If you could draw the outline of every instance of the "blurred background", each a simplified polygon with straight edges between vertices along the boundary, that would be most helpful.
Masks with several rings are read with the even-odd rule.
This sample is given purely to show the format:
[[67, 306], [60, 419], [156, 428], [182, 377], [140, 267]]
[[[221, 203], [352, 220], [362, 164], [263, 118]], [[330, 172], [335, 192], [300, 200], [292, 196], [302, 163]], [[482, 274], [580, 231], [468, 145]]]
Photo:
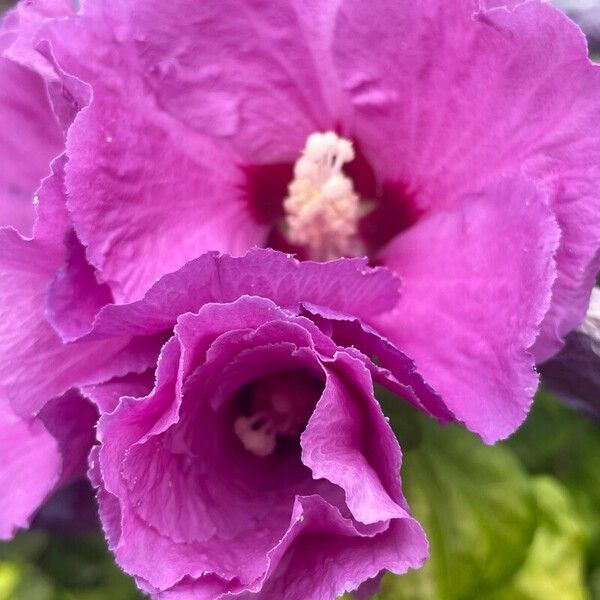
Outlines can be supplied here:
[[[404, 451], [403, 486], [414, 513], [426, 530], [431, 544], [431, 558], [424, 568], [401, 578], [386, 576], [377, 600], [600, 600], [600, 302], [591, 308], [585, 324], [569, 336], [567, 345], [558, 357], [542, 367], [544, 386], [525, 425], [510, 440], [489, 448], [469, 433], [455, 426], [441, 428], [380, 390], [378, 394]], [[130, 580], [114, 564], [98, 527], [92, 490], [84, 480], [65, 488], [45, 505], [35, 519], [31, 530], [0, 546], [0, 600], [133, 600], [142, 597]], [[578, 22], [588, 37], [591, 58], [600, 61], [600, 0], [554, 0], [554, 4]], [[0, 12], [8, 8], [10, 2], [0, 0]]]

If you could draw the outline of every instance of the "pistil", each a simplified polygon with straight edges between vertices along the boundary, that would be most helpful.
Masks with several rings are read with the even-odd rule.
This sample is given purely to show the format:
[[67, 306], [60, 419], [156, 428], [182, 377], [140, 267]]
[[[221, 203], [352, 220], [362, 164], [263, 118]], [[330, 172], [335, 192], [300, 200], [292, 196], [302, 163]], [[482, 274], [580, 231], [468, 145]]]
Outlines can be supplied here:
[[313, 407], [321, 392], [321, 386], [319, 382], [301, 372], [294, 372], [272, 375], [256, 381], [253, 385], [248, 410], [242, 415], [237, 416], [233, 423], [234, 432], [247, 451], [260, 457], [265, 457], [273, 453], [277, 446], [278, 440], [285, 438], [292, 439], [299, 438], [307, 422]]
[[353, 256], [361, 253], [360, 244], [357, 237], [358, 225], [361, 215], [360, 198], [355, 192], [352, 180], [343, 171], [343, 166], [354, 159], [354, 150], [351, 142], [330, 131], [325, 133], [314, 133], [309, 136], [301, 156], [294, 165], [294, 178], [288, 187], [288, 195], [283, 203], [286, 215], [287, 235], [291, 243], [306, 247], [311, 259], [322, 261], [329, 260], [343, 256]]

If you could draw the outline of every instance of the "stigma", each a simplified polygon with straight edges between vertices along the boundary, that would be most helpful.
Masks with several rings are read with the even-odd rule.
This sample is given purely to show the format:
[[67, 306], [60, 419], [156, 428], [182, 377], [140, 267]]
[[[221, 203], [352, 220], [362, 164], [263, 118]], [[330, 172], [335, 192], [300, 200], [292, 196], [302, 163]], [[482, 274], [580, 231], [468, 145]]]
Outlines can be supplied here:
[[322, 391], [322, 383], [303, 371], [291, 371], [267, 376], [252, 383], [249, 401], [245, 414], [239, 414], [233, 423], [233, 431], [247, 452], [265, 458], [274, 452], [279, 442], [285, 439], [294, 440], [299, 438]]
[[250, 416], [238, 416], [234, 423], [234, 431], [246, 450], [262, 458], [269, 455], [276, 449], [278, 438], [299, 436], [305, 424], [308, 417], [306, 410], [306, 405], [294, 406], [294, 400], [292, 395], [287, 395], [283, 390], [272, 395], [266, 402], [261, 402], [261, 409]]
[[360, 198], [355, 192], [352, 180], [343, 171], [343, 166], [354, 159], [355, 155], [352, 142], [330, 131], [324, 133], [313, 133], [308, 137], [301, 155], [294, 165], [294, 178], [288, 186], [288, 194], [283, 203], [288, 240], [292, 243], [306, 248], [311, 259], [321, 261], [331, 260], [343, 256], [353, 256], [362, 253], [358, 239], [358, 225], [361, 215]]

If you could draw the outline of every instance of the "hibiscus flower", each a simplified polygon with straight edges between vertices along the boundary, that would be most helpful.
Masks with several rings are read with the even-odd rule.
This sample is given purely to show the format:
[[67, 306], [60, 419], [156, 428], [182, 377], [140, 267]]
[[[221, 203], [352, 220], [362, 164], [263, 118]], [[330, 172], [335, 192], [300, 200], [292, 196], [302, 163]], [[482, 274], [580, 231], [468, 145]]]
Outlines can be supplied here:
[[276, 3], [230, 0], [215, 2], [110, 1], [86, 4], [77, 18], [48, 22], [37, 34], [38, 48], [55, 66], [54, 105], [61, 115], [75, 115], [67, 135], [66, 189], [68, 213], [98, 280], [107, 285], [117, 304], [139, 299], [156, 279], [208, 249], [240, 254], [253, 245], [269, 246], [319, 260], [366, 254], [374, 264], [390, 266], [403, 280], [403, 291], [394, 312], [375, 324], [415, 361], [420, 372], [439, 393], [456, 418], [489, 442], [508, 436], [524, 419], [538, 382], [534, 366], [560, 349], [565, 335], [583, 319], [598, 265], [600, 241], [600, 213], [596, 182], [599, 174], [600, 73], [588, 60], [583, 34], [561, 12], [538, 0], [522, 2], [437, 0], [428, 3], [344, 0]]
[[[257, 249], [240, 258], [206, 254], [160, 280], [141, 301], [102, 309], [88, 337], [105, 338], [118, 332], [153, 336], [160, 330], [169, 334], [154, 370], [83, 388], [83, 394], [95, 402], [103, 412], [98, 425], [99, 446], [92, 451], [91, 477], [98, 490], [99, 509], [106, 536], [120, 566], [135, 577], [140, 588], [159, 598], [247, 598], [332, 599], [387, 570], [401, 574], [422, 564], [427, 555], [427, 542], [419, 525], [410, 516], [399, 486], [400, 448], [373, 394], [372, 377], [416, 402], [435, 407], [436, 399], [403, 356], [396, 354], [396, 377], [372, 363], [366, 352], [384, 351], [387, 345], [355, 320], [383, 310], [397, 294], [397, 281], [386, 271], [365, 269], [364, 260], [337, 261], [324, 264], [300, 263], [281, 253]], [[343, 329], [352, 327], [354, 346], [345, 346]]]

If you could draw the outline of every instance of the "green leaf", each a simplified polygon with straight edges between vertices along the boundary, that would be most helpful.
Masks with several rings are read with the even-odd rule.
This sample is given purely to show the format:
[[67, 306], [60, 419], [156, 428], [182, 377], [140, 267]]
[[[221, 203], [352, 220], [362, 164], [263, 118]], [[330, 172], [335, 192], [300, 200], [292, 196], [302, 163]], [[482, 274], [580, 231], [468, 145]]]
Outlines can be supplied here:
[[386, 577], [379, 597], [383, 599], [424, 600], [456, 600], [482, 598], [508, 581], [524, 562], [536, 528], [536, 505], [533, 489], [525, 473], [510, 451], [501, 447], [488, 447], [473, 435], [456, 426], [443, 428], [425, 419], [420, 419], [421, 443], [405, 455], [403, 471], [404, 489], [414, 514], [424, 527], [430, 540], [431, 556], [424, 568], [398, 578]]
[[489, 600], [538, 600], [542, 598], [559, 598], [563, 600], [584, 600], [588, 597], [585, 585], [583, 569], [584, 547], [584, 536], [582, 522], [565, 487], [551, 477], [541, 476], [533, 482], [538, 510], [538, 526], [526, 559], [520, 569], [506, 586], [489, 596]]
[[5, 561], [9, 561], [13, 560], [24, 561], [33, 559], [39, 555], [46, 547], [48, 543], [48, 534], [40, 530], [20, 531], [13, 540], [9, 542], [0, 543], [0, 560]]
[[422, 437], [421, 422], [418, 413], [406, 402], [401, 400], [383, 387], [376, 385], [375, 390], [376, 396], [388, 421], [394, 432], [404, 452], [405, 452], [420, 445]]
[[126, 575], [115, 565], [112, 555], [108, 552], [104, 539], [99, 535], [65, 535], [53, 537], [45, 552], [38, 559], [39, 565], [54, 582], [56, 587], [56, 593], [52, 600], [106, 600], [136, 600], [142, 598], [131, 578]]
[[546, 391], [538, 394], [532, 412], [525, 424], [507, 444], [518, 454], [531, 471], [538, 473], [550, 473], [566, 485], [575, 502], [576, 507], [586, 524], [585, 531], [588, 550], [586, 561], [590, 579], [595, 571], [600, 571], [600, 468], [600, 429], [597, 423], [582, 414], [567, 407]]
[[20, 564], [16, 562], [3, 562], [0, 562], [0, 600], [54, 600], [54, 593], [52, 583], [49, 579], [34, 566], [29, 564]]
[[522, 427], [507, 441], [502, 444], [508, 447], [515, 452], [523, 464], [532, 472], [555, 472], [557, 460], [561, 460], [564, 451], [573, 446], [573, 440], [579, 439], [585, 432], [590, 425], [589, 420], [557, 400], [552, 394], [545, 390], [541, 390], [536, 396], [531, 412]]

